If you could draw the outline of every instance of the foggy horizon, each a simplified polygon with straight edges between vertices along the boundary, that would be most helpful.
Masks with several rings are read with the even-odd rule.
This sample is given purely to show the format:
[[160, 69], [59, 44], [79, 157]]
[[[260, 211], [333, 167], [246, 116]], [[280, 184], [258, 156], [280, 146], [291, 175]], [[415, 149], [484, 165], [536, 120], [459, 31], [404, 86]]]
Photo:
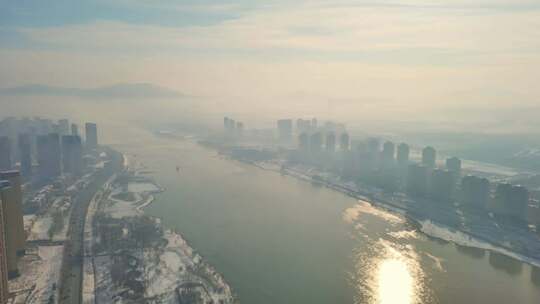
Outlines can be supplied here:
[[[164, 103], [169, 115], [188, 111], [203, 115], [214, 110], [242, 115], [247, 119], [253, 113], [265, 113], [264, 119], [270, 121], [290, 114], [312, 116], [362, 125], [366, 122], [400, 123], [396, 129], [419, 122], [444, 131], [461, 131], [476, 127], [487, 133], [540, 132], [536, 117], [540, 112], [539, 102], [540, 90], [533, 84], [539, 76], [540, 5], [530, 0], [466, 1], [383, 1], [376, 3], [365, 1], [278, 1], [273, 3], [237, 1], [161, 1], [152, 5], [144, 1], [84, 1], [78, 4], [55, 0], [54, 5], [5, 3], [0, 24], [0, 91], [34, 85], [72, 90], [73, 95], [38, 91], [33, 94], [0, 94], [0, 101], [7, 109], [2, 116], [17, 112], [9, 107], [17, 100], [36, 101], [43, 97], [54, 96], [67, 103], [81, 103], [75, 91], [120, 85], [142, 84], [180, 94], [182, 98], [170, 98]], [[111, 98], [129, 99], [143, 93], [144, 89], [124, 96], [111, 94]], [[105, 96], [88, 95], [85, 100], [103, 100]], [[145, 98], [168, 99], [156, 93]], [[161, 103], [157, 103], [155, 111], [160, 111]]]

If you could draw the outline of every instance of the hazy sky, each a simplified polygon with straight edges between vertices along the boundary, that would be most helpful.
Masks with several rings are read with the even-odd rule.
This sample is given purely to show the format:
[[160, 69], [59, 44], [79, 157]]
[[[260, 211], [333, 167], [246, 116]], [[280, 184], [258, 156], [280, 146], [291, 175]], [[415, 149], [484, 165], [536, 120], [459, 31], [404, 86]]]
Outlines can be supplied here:
[[356, 116], [385, 119], [404, 119], [432, 115], [447, 121], [480, 113], [496, 119], [512, 110], [514, 114], [540, 114], [540, 10], [539, 0], [485, 0], [301, 1], [209, 1], [148, 1], [142, 0], [54, 1], [20, 1], [0, 0], [0, 88], [34, 83], [70, 87], [92, 87], [123, 83], [150, 83], [213, 100], [227, 111], [227, 107], [246, 110], [271, 109], [279, 114], [291, 110], [348, 119]]

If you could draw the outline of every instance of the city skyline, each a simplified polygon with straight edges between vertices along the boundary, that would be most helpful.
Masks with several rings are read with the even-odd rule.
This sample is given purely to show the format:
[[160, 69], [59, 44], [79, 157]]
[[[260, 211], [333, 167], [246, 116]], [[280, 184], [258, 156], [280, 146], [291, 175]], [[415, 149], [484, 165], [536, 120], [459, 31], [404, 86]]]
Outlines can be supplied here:
[[[359, 122], [394, 121], [411, 124], [415, 121], [446, 128], [463, 130], [472, 125], [502, 131], [496, 121], [507, 120], [505, 128], [520, 131], [540, 130], [535, 119], [539, 112], [537, 101], [539, 94], [533, 80], [537, 78], [540, 7], [531, 0], [417, 1], [400, 0], [375, 4], [365, 1], [341, 1], [330, 3], [321, 1], [279, 1], [267, 6], [263, 2], [228, 1], [190, 2], [179, 4], [166, 1], [155, 7], [136, 1], [128, 5], [118, 1], [58, 5], [63, 8], [55, 13], [35, 0], [27, 4], [5, 3], [5, 11], [9, 18], [2, 18], [1, 70], [10, 72], [0, 74], [1, 89], [33, 84], [72, 89], [71, 96], [56, 95], [59, 101], [84, 104], [76, 90], [125, 84], [150, 84], [163, 88], [146, 95], [145, 89], [132, 88], [128, 94], [106, 93], [106, 98], [125, 100], [139, 95], [168, 100], [169, 115], [182, 116], [185, 108], [202, 114], [227, 107], [237, 112], [260, 109], [266, 114], [283, 115], [286, 108], [297, 113], [307, 107], [317, 115], [354, 123], [354, 115], [361, 116]], [[29, 101], [52, 100], [45, 90], [26, 97]], [[0, 102], [9, 105], [15, 96], [5, 93], [0, 95]], [[58, 16], [55, 22], [41, 20], [47, 14]], [[100, 108], [99, 102], [91, 102], [93, 108]], [[125, 45], [118, 41], [131, 41]]]

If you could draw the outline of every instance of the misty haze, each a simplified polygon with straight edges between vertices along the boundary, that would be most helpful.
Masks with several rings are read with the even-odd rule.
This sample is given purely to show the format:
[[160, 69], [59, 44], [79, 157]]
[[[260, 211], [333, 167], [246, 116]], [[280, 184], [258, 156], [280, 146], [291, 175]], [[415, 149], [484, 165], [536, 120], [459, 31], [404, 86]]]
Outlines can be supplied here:
[[221, 0], [119, 0], [0, 1], [0, 304], [51, 303], [308, 304], [540, 303], [540, 85], [540, 2], [536, 0], [301, 0], [297, 1]]

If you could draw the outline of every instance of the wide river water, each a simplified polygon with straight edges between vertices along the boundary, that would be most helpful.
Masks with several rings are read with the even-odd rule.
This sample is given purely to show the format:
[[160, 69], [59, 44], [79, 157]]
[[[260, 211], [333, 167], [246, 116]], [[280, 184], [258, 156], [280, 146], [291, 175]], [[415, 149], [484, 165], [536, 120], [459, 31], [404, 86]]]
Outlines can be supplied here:
[[166, 189], [146, 211], [149, 215], [161, 218], [165, 225], [180, 232], [201, 255], [222, 274], [234, 290], [241, 303], [265, 304], [288, 303], [300, 304], [379, 303], [540, 303], [540, 270], [502, 255], [434, 239], [416, 231], [404, 218], [370, 206], [338, 192], [290, 177], [224, 158], [214, 151], [200, 146], [192, 141], [163, 138], [147, 134], [138, 134], [136, 140], [117, 141], [114, 147], [145, 165], [157, 182]]

